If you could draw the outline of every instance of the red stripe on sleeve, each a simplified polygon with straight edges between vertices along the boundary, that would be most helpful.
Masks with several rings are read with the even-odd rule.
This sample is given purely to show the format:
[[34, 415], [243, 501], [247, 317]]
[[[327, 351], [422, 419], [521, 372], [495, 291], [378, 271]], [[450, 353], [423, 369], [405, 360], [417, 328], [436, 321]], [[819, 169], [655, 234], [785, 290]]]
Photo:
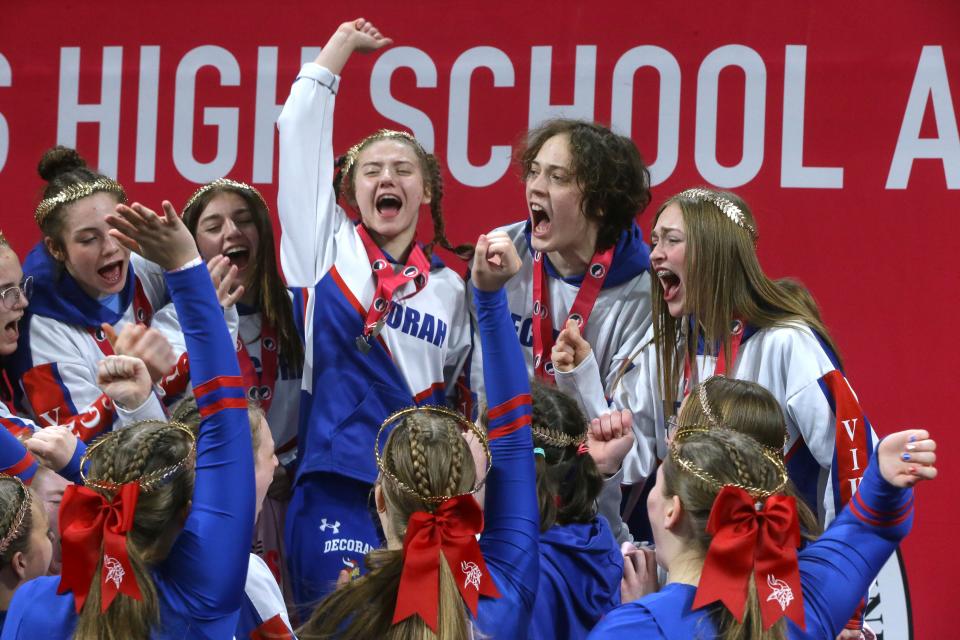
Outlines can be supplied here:
[[248, 402], [246, 398], [229, 398], [224, 398], [206, 406], [199, 407], [199, 412], [202, 417], [207, 417], [220, 410], [232, 408], [246, 410], [248, 406]]
[[493, 420], [524, 404], [532, 404], [532, 398], [530, 394], [521, 394], [488, 410], [488, 420]]
[[523, 427], [531, 424], [531, 415], [523, 415], [505, 425], [499, 426], [493, 429], [488, 432], [488, 439], [493, 440], [508, 435]]
[[28, 452], [26, 452], [23, 458], [17, 463], [2, 471], [3, 473], [10, 476], [17, 476], [34, 464], [35, 460], [33, 456]]
[[194, 387], [194, 395], [197, 397], [204, 395], [221, 388], [236, 388], [245, 389], [242, 376], [218, 376]]

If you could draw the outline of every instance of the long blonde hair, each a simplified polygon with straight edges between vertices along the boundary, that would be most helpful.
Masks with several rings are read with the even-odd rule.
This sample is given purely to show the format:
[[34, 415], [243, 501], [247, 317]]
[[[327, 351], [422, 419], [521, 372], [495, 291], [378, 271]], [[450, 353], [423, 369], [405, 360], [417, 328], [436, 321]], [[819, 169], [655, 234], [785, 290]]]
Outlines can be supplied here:
[[[296, 634], [303, 639], [334, 638], [364, 640], [373, 638], [393, 640], [465, 640], [470, 637], [469, 619], [449, 565], [441, 553], [437, 633], [433, 632], [419, 616], [412, 616], [395, 625], [392, 623], [403, 566], [402, 550], [378, 549], [367, 554], [365, 561], [369, 573], [336, 590], [321, 602], [310, 619]], [[474, 487], [476, 471], [468, 446], [455, 419], [434, 413], [415, 412], [406, 416], [392, 431], [384, 448], [384, 463], [395, 478], [422, 496], [452, 496], [468, 492]], [[401, 488], [385, 474], [380, 485], [393, 531], [400, 540], [405, 536], [409, 518], [417, 511], [432, 511], [439, 505], [419, 499]]]
[[727, 200], [739, 209], [745, 225], [756, 229], [756, 220], [746, 203], [733, 193], [703, 189], [696, 189], [707, 196], [682, 193], [667, 200], [654, 215], [653, 226], [669, 205], [676, 204], [682, 212], [686, 239], [685, 265], [686, 269], [685, 295], [688, 315], [677, 318], [672, 317], [663, 298], [663, 288], [655, 278], [652, 290], [654, 337], [657, 348], [657, 364], [665, 415], [673, 413], [685, 359], [694, 363], [701, 338], [708, 352], [716, 351], [715, 355], [724, 354], [730, 361], [731, 345], [731, 327], [737, 318], [759, 329], [795, 322], [806, 324], [833, 352], [839, 362], [839, 354], [821, 317], [814, 299], [801, 284], [793, 280], [770, 280], [763, 271], [757, 258], [754, 235], [730, 219], [716, 202]]

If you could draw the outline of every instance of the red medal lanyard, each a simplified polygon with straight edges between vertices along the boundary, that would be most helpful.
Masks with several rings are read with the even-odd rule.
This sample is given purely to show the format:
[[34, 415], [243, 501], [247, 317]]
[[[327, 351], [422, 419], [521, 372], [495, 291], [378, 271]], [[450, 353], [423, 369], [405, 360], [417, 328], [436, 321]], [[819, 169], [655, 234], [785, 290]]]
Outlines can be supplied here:
[[263, 321], [260, 338], [260, 354], [261, 370], [258, 375], [251, 357], [244, 343], [237, 337], [237, 355], [244, 383], [248, 388], [248, 396], [259, 402], [264, 413], [268, 412], [273, 399], [278, 365], [278, 348], [275, 329], [267, 323]]
[[[135, 293], [133, 301], [134, 317], [134, 322], [150, 327], [153, 314], [151, 305], [147, 297], [139, 278], [135, 278]], [[115, 355], [114, 351], [103, 330], [99, 325], [95, 327], [87, 327], [87, 331], [95, 341], [98, 347], [105, 356]]]
[[[544, 380], [553, 380], [554, 370], [551, 359], [551, 352], [554, 345], [553, 325], [550, 312], [549, 293], [544, 255], [537, 250], [534, 255], [533, 300], [533, 320], [532, 324], [534, 365], [534, 372], [537, 377]], [[614, 257], [614, 247], [605, 251], [595, 253], [585, 274], [577, 295], [567, 317], [576, 321], [581, 331], [584, 331], [591, 313], [608, 274]]]
[[416, 288], [415, 292], [404, 298], [412, 297], [426, 286], [429, 275], [430, 263], [420, 247], [414, 242], [404, 268], [396, 272], [363, 225], [359, 224], [356, 228], [370, 261], [376, 285], [374, 297], [365, 317], [363, 334], [357, 338], [356, 343], [359, 350], [364, 353], [370, 352], [370, 340], [377, 338], [383, 327], [393, 302], [393, 293], [409, 281], [414, 281]]
[[[730, 359], [731, 367], [735, 364], [742, 339], [744, 330], [744, 324], [740, 319], [735, 319], [731, 330], [730, 353]], [[684, 372], [683, 396], [689, 395], [691, 388], [691, 363], [688, 355], [685, 361]], [[714, 375], [725, 376], [727, 371], [726, 353], [721, 349], [717, 360], [717, 364], [714, 371]]]

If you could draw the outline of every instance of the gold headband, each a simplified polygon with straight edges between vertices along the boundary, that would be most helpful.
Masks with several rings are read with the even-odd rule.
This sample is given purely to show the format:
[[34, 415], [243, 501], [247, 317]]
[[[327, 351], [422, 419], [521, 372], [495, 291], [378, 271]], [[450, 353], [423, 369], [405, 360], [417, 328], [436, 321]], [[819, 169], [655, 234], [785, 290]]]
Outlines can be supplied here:
[[746, 217], [742, 210], [733, 202], [717, 193], [703, 188], [691, 188], [680, 193], [678, 197], [682, 197], [697, 200], [704, 200], [713, 204], [730, 220], [735, 224], [748, 232], [755, 244], [759, 237], [755, 227], [751, 225], [746, 221]]
[[261, 203], [267, 212], [269, 212], [269, 208], [261, 194], [257, 189], [250, 185], [226, 178], [219, 178], [201, 187], [189, 198], [184, 207], [183, 212], [186, 212], [195, 202], [199, 198], [209, 191], [218, 188], [231, 188], [246, 191], [252, 193]]
[[[191, 446], [190, 450], [185, 457], [175, 464], [164, 467], [136, 479], [140, 486], [140, 492], [147, 493], [165, 484], [182, 470], [193, 463], [196, 458], [196, 435], [190, 427], [180, 422], [162, 423], [186, 434], [190, 440]], [[106, 492], [114, 492], [120, 488], [121, 484], [87, 477], [85, 471], [92, 453], [105, 442], [127, 430], [143, 424], [159, 422], [154, 420], [144, 420], [136, 423], [119, 431], [112, 432], [98, 439], [88, 447], [81, 460], [80, 467], [80, 473], [85, 485]]]
[[36, 208], [35, 217], [38, 226], [42, 227], [47, 216], [59, 206], [80, 200], [97, 192], [111, 192], [117, 194], [121, 203], [126, 203], [126, 195], [122, 186], [111, 178], [102, 177], [92, 182], [77, 183], [69, 185], [54, 196], [42, 200]]
[[343, 176], [348, 176], [359, 155], [363, 147], [370, 142], [378, 140], [401, 139], [406, 141], [413, 145], [416, 149], [426, 155], [426, 152], [414, 136], [409, 133], [404, 131], [385, 129], [381, 129], [368, 136], [350, 148], [345, 155], [346, 160], [341, 172]]
[[[457, 412], [440, 406], [427, 405], [420, 407], [410, 407], [396, 412], [391, 415], [381, 424], [375, 440], [374, 451], [378, 467], [383, 475], [387, 477], [397, 485], [403, 491], [425, 502], [440, 504], [459, 495], [471, 495], [477, 493], [483, 486], [492, 466], [492, 458], [486, 433], [478, 426]], [[385, 451], [381, 452], [379, 442], [384, 429], [404, 417], [418, 412], [432, 413], [453, 419], [461, 428], [462, 432], [470, 431], [477, 437], [483, 448], [487, 458], [486, 471], [481, 479], [477, 480], [472, 490], [455, 496], [424, 496], [398, 479], [388, 468], [385, 459]]]
[[681, 456], [680, 451], [680, 443], [691, 435], [711, 433], [711, 429], [696, 425], [680, 428], [674, 436], [670, 448], [670, 456], [674, 463], [709, 486], [719, 491], [725, 486], [731, 486], [739, 488], [746, 492], [754, 498], [760, 500], [784, 491], [788, 481], [788, 475], [782, 458], [771, 451], [769, 447], [765, 447], [757, 443], [761, 453], [777, 470], [780, 480], [776, 487], [769, 489], [760, 488], [733, 482], [723, 482], [691, 461]]
[[12, 521], [9, 529], [2, 539], [0, 539], [0, 554], [4, 554], [14, 540], [21, 534], [20, 530], [27, 513], [31, 510], [32, 498], [30, 491], [24, 484], [18, 476], [6, 476], [11, 480], [15, 481], [23, 493], [23, 499], [17, 512]]
[[565, 448], [574, 445], [579, 445], [586, 441], [586, 433], [579, 436], [573, 436], [557, 430], [537, 426], [532, 428], [533, 436], [534, 440], [545, 444], [552, 447]]

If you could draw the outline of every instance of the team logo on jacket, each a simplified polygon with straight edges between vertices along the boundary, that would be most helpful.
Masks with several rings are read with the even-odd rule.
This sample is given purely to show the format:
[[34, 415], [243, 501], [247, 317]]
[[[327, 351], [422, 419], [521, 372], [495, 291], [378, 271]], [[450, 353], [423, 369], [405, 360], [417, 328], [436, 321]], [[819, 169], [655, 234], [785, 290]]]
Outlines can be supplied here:
[[144, 322], [146, 317], [146, 314], [143, 308], [136, 310], [136, 318], [138, 322]]
[[115, 588], [119, 590], [125, 575], [125, 572], [122, 565], [119, 560], [104, 553], [103, 562], [103, 567], [108, 571], [104, 579], [105, 582], [113, 582]]
[[533, 306], [533, 315], [536, 317], [545, 318], [547, 314], [546, 307], [539, 301], [534, 301]]
[[106, 338], [105, 331], [101, 328], [97, 328], [95, 331], [94, 336], [97, 342], [103, 342]]
[[419, 269], [416, 267], [411, 265], [404, 268], [402, 273], [405, 277], [410, 278], [414, 278], [420, 274]]
[[472, 586], [479, 592], [480, 582], [482, 577], [482, 573], [477, 564], [473, 562], [462, 561], [461, 565], [461, 569], [465, 576], [464, 585], [465, 589], [468, 585]]
[[272, 390], [267, 386], [253, 386], [248, 389], [248, 397], [252, 400], [259, 402], [269, 400], [272, 396]]
[[578, 328], [582, 329], [583, 325], [583, 318], [581, 314], [577, 313], [573, 313], [568, 316], [568, 320], [573, 320], [577, 324]]
[[555, 370], [552, 361], [547, 361], [544, 366], [544, 371], [547, 375], [551, 376], [555, 376]]
[[606, 271], [605, 267], [599, 263], [594, 263], [590, 265], [589, 270], [590, 274], [595, 278], [601, 278], [605, 275]]
[[332, 529], [332, 533], [335, 535], [339, 534], [339, 529], [340, 525], [339, 521], [329, 524], [326, 518], [322, 518], [319, 528], [322, 532], [328, 529]]
[[349, 569], [350, 579], [353, 580], [357, 579], [360, 575], [360, 570], [358, 561], [354, 559], [341, 557], [341, 562]]
[[378, 297], [374, 300], [373, 305], [374, 309], [381, 313], [386, 310], [387, 304], [386, 300], [382, 297]]
[[784, 612], [789, 605], [795, 598], [791, 588], [786, 582], [777, 578], [773, 574], [768, 574], [767, 579], [767, 586], [772, 590], [765, 601], [776, 601]]
[[264, 349], [271, 352], [276, 351], [277, 347], [277, 343], [273, 338], [269, 337], [265, 337], [262, 341], [262, 345]]
[[542, 361], [542, 358], [540, 354], [538, 354], [534, 356], [534, 369], [539, 368]]
[[379, 271], [385, 269], [387, 265], [386, 261], [382, 259], [377, 259], [372, 263], [372, 267], [374, 271]]
[[533, 258], [535, 262], [540, 262], [542, 259], [542, 252], [540, 251], [535, 251], [533, 257]]

